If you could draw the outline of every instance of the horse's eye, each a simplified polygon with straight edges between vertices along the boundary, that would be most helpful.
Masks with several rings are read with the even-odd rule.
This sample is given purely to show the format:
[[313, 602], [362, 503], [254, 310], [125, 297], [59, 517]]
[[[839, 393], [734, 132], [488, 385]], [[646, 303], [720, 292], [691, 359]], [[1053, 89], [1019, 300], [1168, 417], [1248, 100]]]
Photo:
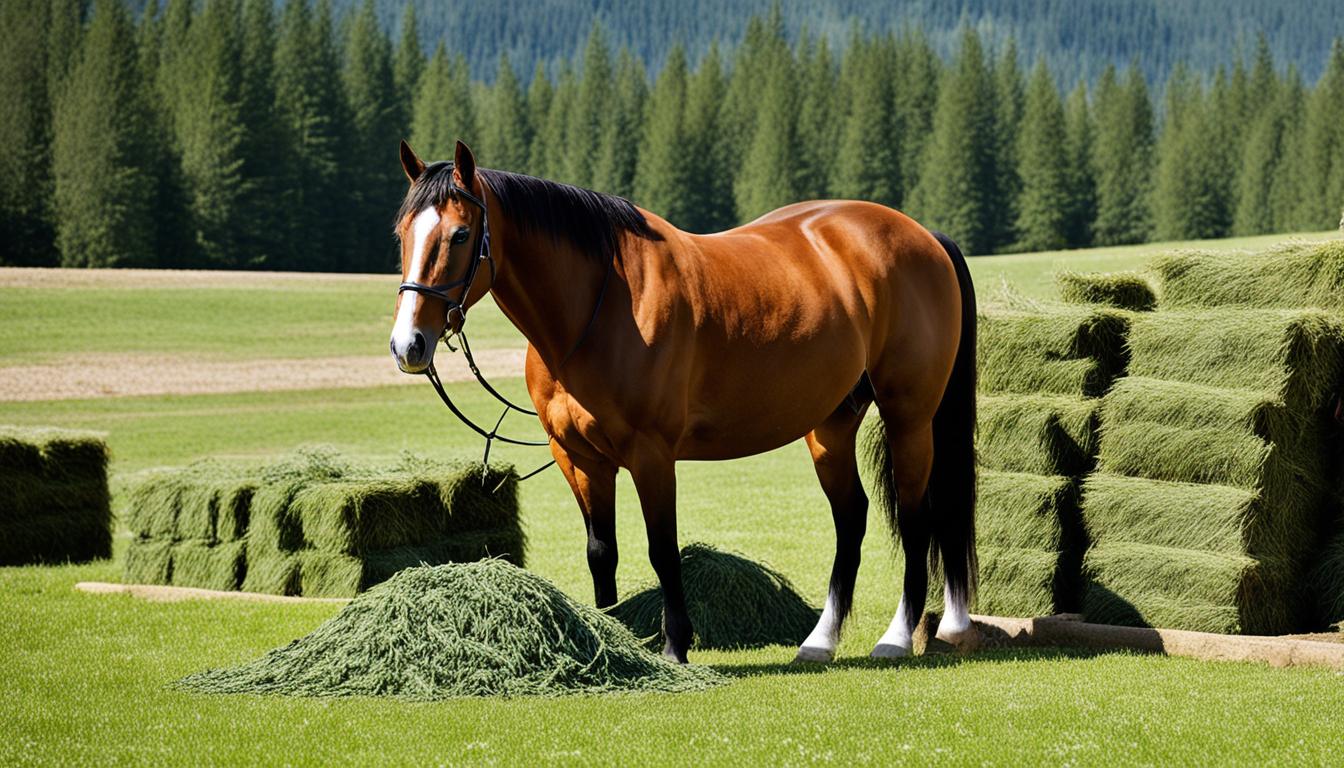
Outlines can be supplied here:
[[459, 227], [452, 234], [450, 242], [453, 244], [460, 244], [466, 242], [469, 236], [470, 232], [469, 228], [465, 227]]

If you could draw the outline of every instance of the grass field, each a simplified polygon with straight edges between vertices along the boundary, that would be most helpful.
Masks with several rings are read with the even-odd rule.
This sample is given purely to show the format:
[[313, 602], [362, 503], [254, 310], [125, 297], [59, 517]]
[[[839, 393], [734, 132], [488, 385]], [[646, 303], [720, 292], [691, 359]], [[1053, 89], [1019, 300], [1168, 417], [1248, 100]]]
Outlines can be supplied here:
[[[154, 604], [123, 596], [89, 596], [71, 589], [78, 580], [118, 580], [126, 538], [119, 536], [114, 559], [83, 566], [0, 568], [0, 679], [8, 693], [0, 702], [0, 763], [578, 763], [587, 764], [1018, 763], [1329, 763], [1344, 749], [1344, 688], [1339, 673], [1116, 654], [989, 652], [965, 659], [929, 658], [879, 666], [864, 658], [896, 607], [898, 572], [884, 528], [874, 516], [864, 549], [855, 616], [840, 650], [841, 662], [828, 668], [790, 668], [793, 648], [692, 654], [740, 679], [706, 693], [543, 700], [469, 700], [434, 704], [201, 696], [166, 690], [164, 685], [195, 670], [241, 662], [310, 631], [337, 610], [330, 605]], [[238, 358], [384, 354], [396, 278], [388, 276], [302, 280], [258, 274], [141, 288], [124, 279], [115, 286], [30, 287], [0, 272], [0, 366], [119, 351]], [[405, 450], [438, 457], [479, 456], [479, 442], [441, 408], [429, 387], [378, 388], [0, 403], [0, 422], [91, 428], [108, 431], [116, 506], [132, 473], [208, 455], [267, 456], [319, 442], [361, 454], [391, 457]], [[700, 540], [766, 560], [787, 575], [814, 605], [823, 596], [834, 533], [804, 447], [796, 445], [742, 461], [680, 465], [681, 542]], [[580, 518], [559, 472], [549, 471], [522, 485], [521, 498], [531, 568], [583, 601], [591, 601]], [[1007, 281], [1026, 297], [1052, 298], [1054, 270], [1132, 269], [1162, 246], [1111, 251], [993, 257], [971, 263], [983, 297]], [[623, 477], [618, 514], [622, 557], [618, 575], [623, 595], [652, 579], [634, 490]], [[478, 348], [518, 345], [522, 341], [495, 310], [472, 315]], [[538, 449], [500, 448], [496, 455], [528, 469], [547, 458]], [[489, 415], [490, 404], [468, 384], [450, 385], [474, 414]], [[1220, 242], [1219, 247], [1256, 247], [1281, 238]], [[513, 431], [530, 436], [537, 427], [519, 418]]]

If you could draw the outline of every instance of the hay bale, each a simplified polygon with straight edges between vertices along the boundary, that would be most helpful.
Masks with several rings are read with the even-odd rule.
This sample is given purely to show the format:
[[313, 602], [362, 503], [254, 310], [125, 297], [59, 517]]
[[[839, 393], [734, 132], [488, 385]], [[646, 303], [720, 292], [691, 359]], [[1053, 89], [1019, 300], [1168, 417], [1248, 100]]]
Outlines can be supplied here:
[[1076, 610], [1080, 591], [1080, 564], [1085, 543], [1082, 531], [1075, 482], [1069, 477], [981, 470], [978, 477], [977, 521], [981, 576], [975, 603], [977, 612], [997, 615], [1038, 616]]
[[243, 586], [247, 591], [322, 596], [352, 596], [409, 566], [478, 560], [487, 557], [501, 557], [522, 565], [526, 542], [518, 514], [516, 474], [510, 466], [494, 465], [484, 469], [480, 463], [439, 463], [410, 458], [388, 468], [353, 465], [328, 452], [310, 452], [293, 456], [266, 469], [252, 499], [247, 576]]
[[1344, 313], [1344, 242], [1336, 240], [1327, 242], [1286, 244], [1262, 252], [1214, 252], [1184, 251], [1158, 256], [1148, 267], [1160, 280], [1164, 305], [1176, 308], [1212, 307], [1277, 308], [1315, 307]]
[[1156, 307], [1157, 299], [1154, 289], [1145, 277], [1135, 272], [1095, 273], [1083, 273], [1064, 271], [1056, 275], [1062, 299], [1067, 303], [1098, 304], [1135, 311], [1151, 311]]
[[1092, 397], [1101, 395], [1124, 370], [1127, 359], [1125, 342], [1132, 314], [1119, 310], [1098, 307], [1062, 306], [1032, 311], [1016, 310], [998, 310], [981, 314], [979, 319], [978, 356], [979, 389], [981, 393], [1057, 394]]
[[245, 542], [239, 541], [225, 542], [213, 545], [197, 541], [185, 541], [172, 544], [171, 549], [172, 560], [170, 582], [174, 586], [230, 591], [241, 589], [246, 569]]
[[107, 477], [107, 448], [102, 434], [56, 429], [0, 426], [0, 566], [39, 563], [80, 562], [111, 556], [111, 513]]
[[1084, 569], [1090, 581], [1083, 602], [1083, 614], [1087, 621], [1132, 626], [1148, 626], [1233, 634], [1285, 634], [1297, 626], [1300, 619], [1295, 601], [1282, 599], [1291, 593], [1295, 580], [1292, 565], [1238, 554], [1128, 542], [1097, 543], [1085, 554]]
[[1334, 399], [1344, 366], [1344, 322], [1329, 313], [1313, 310], [1203, 310], [1136, 315], [1129, 336], [1131, 355], [1128, 374], [1134, 376], [1226, 388], [1251, 389], [1268, 393], [1283, 401], [1291, 410], [1301, 413], [1318, 411]]
[[173, 542], [141, 538], [135, 538], [128, 547], [123, 574], [126, 582], [133, 584], [151, 584], [166, 585], [171, 583]]
[[252, 497], [258, 482], [251, 476], [252, 468], [203, 459], [180, 469], [150, 471], [139, 477], [128, 490], [126, 523], [134, 534], [148, 538], [195, 541], [208, 544], [239, 541], [247, 532]]
[[[686, 594], [688, 612], [695, 631], [693, 647], [704, 649], [734, 649], [778, 645], [798, 645], [806, 638], [817, 622], [819, 614], [805, 602], [785, 576], [767, 566], [735, 553], [725, 552], [707, 544], [693, 543], [682, 548], [682, 576]], [[639, 637], [656, 638], [662, 634], [662, 588], [654, 585], [639, 591], [607, 609], [607, 613], [621, 622]]]
[[467, 696], [517, 696], [630, 691], [699, 691], [724, 680], [709, 668], [675, 665], [646, 651], [624, 626], [597, 610], [577, 604], [546, 580], [497, 559], [472, 563], [410, 568], [363, 594], [312, 633], [241, 667], [205, 671], [178, 681], [180, 689], [208, 693], [280, 694], [306, 696], [379, 696], [425, 701]]
[[981, 466], [993, 470], [1051, 475], [1082, 475], [1094, 465], [1097, 448], [1098, 400], [1065, 395], [1000, 395], [980, 397], [977, 412], [977, 457]]

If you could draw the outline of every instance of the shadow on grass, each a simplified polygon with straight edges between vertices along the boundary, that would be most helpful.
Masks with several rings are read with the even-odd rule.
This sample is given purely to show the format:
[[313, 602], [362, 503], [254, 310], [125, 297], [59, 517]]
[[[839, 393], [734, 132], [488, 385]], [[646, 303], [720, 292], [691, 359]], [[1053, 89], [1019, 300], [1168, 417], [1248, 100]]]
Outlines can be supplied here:
[[714, 670], [731, 677], [746, 677], [772, 675], [811, 675], [840, 670], [916, 670], [949, 668], [975, 664], [993, 664], [1026, 661], [1081, 660], [1119, 653], [1124, 654], [1132, 652], [1123, 650], [1043, 647], [1039, 648], [1010, 648], [988, 649], [969, 654], [936, 653], [896, 659], [876, 659], [865, 657], [840, 658], [830, 663], [801, 662], [709, 664]]

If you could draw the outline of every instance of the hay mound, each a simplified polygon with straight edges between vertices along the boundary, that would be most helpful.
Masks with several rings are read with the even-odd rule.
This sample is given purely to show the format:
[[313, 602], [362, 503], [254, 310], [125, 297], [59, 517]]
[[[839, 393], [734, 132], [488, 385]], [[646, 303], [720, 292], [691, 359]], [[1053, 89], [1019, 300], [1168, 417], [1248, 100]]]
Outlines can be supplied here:
[[978, 356], [979, 389], [981, 393], [1058, 394], [1093, 397], [1102, 395], [1113, 380], [1124, 372], [1127, 356], [1125, 341], [1132, 315], [1123, 311], [1098, 307], [1064, 306], [1035, 311], [1003, 310], [980, 314], [977, 348]]
[[75, 562], [111, 557], [112, 520], [106, 470], [108, 454], [102, 434], [55, 429], [0, 426], [0, 565]]
[[1091, 582], [1083, 601], [1088, 620], [1229, 633], [1277, 634], [1299, 630], [1309, 623], [1300, 585], [1313, 551], [1329, 490], [1330, 475], [1324, 409], [1344, 377], [1344, 326], [1336, 317], [1314, 310], [1204, 310], [1193, 312], [1160, 312], [1137, 317], [1131, 332], [1130, 377], [1119, 381], [1103, 401], [1097, 471], [1084, 484], [1083, 516], [1091, 543], [1084, 566]]
[[1200, 307], [1287, 308], [1312, 307], [1344, 312], [1344, 242], [1336, 241], [1314, 244], [1287, 244], [1261, 252], [1178, 252], [1158, 257], [1148, 266], [1161, 280], [1164, 307]]
[[629, 691], [696, 691], [723, 682], [711, 669], [673, 664], [642, 649], [627, 629], [597, 610], [577, 604], [546, 580], [498, 559], [472, 563], [409, 568], [363, 594], [312, 633], [239, 668], [204, 671], [177, 682], [177, 688], [208, 693], [283, 694], [305, 696], [383, 696], [422, 701], [468, 696], [518, 696]]
[[[682, 573], [689, 613], [695, 632], [693, 647], [704, 649], [735, 649], [777, 645], [799, 645], [816, 625], [819, 614], [800, 597], [787, 578], [767, 566], [733, 553], [723, 551], [703, 543], [692, 543], [681, 549]], [[659, 637], [662, 627], [662, 590], [655, 585], [636, 593], [607, 609], [607, 613], [627, 626], [634, 634], [644, 638]]]
[[1151, 284], [1142, 276], [1135, 272], [1095, 273], [1062, 272], [1056, 275], [1062, 298], [1067, 303], [1100, 304], [1135, 311], [1151, 311], [1156, 307], [1157, 297]]

